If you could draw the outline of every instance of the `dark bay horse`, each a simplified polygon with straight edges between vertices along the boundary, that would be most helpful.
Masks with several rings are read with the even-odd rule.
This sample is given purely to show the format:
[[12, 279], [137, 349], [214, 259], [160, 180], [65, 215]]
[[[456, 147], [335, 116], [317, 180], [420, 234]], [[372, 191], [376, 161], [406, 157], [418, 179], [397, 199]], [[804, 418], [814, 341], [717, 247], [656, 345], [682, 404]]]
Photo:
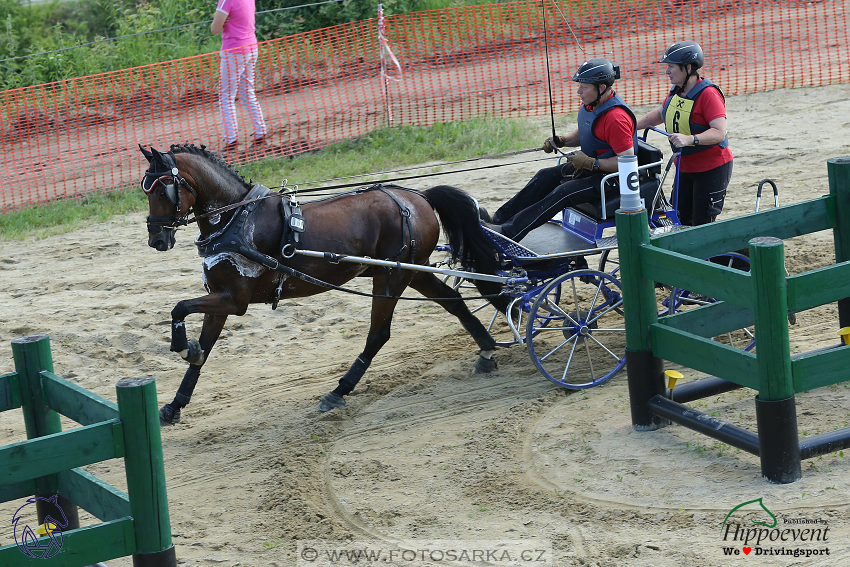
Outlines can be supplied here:
[[[203, 274], [208, 295], [180, 301], [172, 311], [172, 351], [179, 353], [190, 365], [173, 401], [160, 409], [161, 423], [172, 424], [179, 422], [181, 409], [189, 403], [201, 370], [230, 315], [242, 316], [251, 303], [272, 303], [274, 309], [279, 299], [309, 296], [329, 290], [310, 278], [338, 286], [358, 276], [373, 277], [371, 322], [365, 347], [334, 390], [323, 396], [318, 407], [323, 411], [345, 406], [344, 396], [352, 391], [382, 346], [389, 340], [392, 315], [399, 297], [408, 285], [455, 315], [482, 351], [474, 367], [477, 372], [490, 372], [495, 366], [495, 342], [480, 321], [470, 312], [458, 293], [431, 273], [343, 263], [291, 254], [296, 244], [301, 249], [426, 265], [439, 240], [436, 210], [453, 251], [461, 251], [461, 263], [480, 273], [494, 273], [497, 260], [493, 245], [480, 228], [477, 208], [470, 196], [453, 187], [439, 186], [420, 193], [394, 186], [375, 186], [303, 204], [300, 211], [288, 208], [289, 199], [264, 187], [248, 183], [220, 159], [203, 147], [178, 145], [163, 153], [139, 147], [151, 165], [140, 182], [149, 199], [150, 214], [147, 218], [149, 246], [164, 252], [174, 247], [176, 230], [194, 212], [200, 233], [195, 242], [204, 259]], [[205, 314], [199, 340], [187, 340], [184, 319], [193, 312]], [[499, 283], [480, 282], [481, 293], [499, 293]]]

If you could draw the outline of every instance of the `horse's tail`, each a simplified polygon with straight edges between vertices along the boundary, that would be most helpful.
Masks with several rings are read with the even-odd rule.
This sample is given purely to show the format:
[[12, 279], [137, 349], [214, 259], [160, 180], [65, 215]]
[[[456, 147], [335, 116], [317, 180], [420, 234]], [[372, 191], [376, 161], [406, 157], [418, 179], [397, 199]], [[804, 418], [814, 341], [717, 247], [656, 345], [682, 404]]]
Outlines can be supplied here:
[[477, 273], [494, 274], [498, 266], [498, 256], [495, 246], [480, 227], [479, 212], [473, 198], [463, 191], [452, 186], [440, 185], [424, 191], [424, 194], [438, 215], [443, 229], [448, 239], [454, 261], [459, 259], [462, 265], [473, 268]]

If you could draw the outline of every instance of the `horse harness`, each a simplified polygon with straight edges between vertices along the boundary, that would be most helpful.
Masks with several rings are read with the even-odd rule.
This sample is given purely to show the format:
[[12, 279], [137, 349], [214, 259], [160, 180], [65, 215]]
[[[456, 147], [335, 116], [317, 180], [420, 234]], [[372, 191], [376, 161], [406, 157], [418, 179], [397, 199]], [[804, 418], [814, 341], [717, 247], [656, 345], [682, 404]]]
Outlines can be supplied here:
[[[253, 245], [246, 243], [244, 236], [244, 228], [248, 219], [264, 197], [270, 193], [270, 189], [258, 184], [253, 186], [244, 200], [250, 202], [238, 208], [224, 227], [206, 238], [195, 240], [199, 255], [204, 258], [225, 252], [238, 254], [267, 268], [280, 272], [277, 285], [271, 301], [272, 309], [276, 309], [280, 299], [286, 274], [291, 275], [310, 283], [336, 289], [343, 289], [312, 277], [283, 264], [274, 258], [258, 251]], [[284, 227], [280, 250], [281, 256], [286, 259], [294, 256], [301, 240], [300, 236], [307, 228], [299, 203], [289, 195], [281, 194], [280, 211]], [[416, 241], [413, 237], [410, 221], [411, 212], [398, 198], [388, 191], [380, 183], [372, 186], [351, 192], [357, 194], [373, 190], [380, 190], [391, 198], [398, 206], [401, 218], [402, 245], [398, 252], [386, 260], [396, 260], [409, 249], [411, 261], [415, 261]], [[409, 236], [409, 246], [405, 242]], [[164, 223], [159, 226], [169, 227]]]
[[[156, 216], [150, 215], [146, 217], [149, 234], [157, 234], [164, 230], [176, 230], [179, 224], [186, 224], [180, 222], [185, 220], [192, 211], [191, 206], [184, 216], [180, 217], [179, 212], [181, 208], [181, 198], [180, 185], [184, 185], [196, 200], [198, 194], [180, 174], [172, 155], [168, 153], [162, 153], [161, 156], [164, 164], [169, 169], [162, 171], [145, 171], [140, 184], [145, 193], [149, 194], [155, 190], [158, 184], [162, 184], [165, 189], [166, 197], [175, 207], [173, 216]], [[151, 177], [155, 180], [146, 188], [146, 181]]]

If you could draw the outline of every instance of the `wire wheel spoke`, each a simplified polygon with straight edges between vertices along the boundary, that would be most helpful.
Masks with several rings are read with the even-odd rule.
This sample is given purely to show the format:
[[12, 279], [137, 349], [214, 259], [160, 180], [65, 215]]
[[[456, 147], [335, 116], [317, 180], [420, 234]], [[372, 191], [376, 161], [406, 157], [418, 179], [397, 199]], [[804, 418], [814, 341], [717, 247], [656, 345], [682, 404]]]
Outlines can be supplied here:
[[[565, 345], [571, 342], [573, 343], [572, 349], [574, 352], [575, 347], [578, 343], [572, 338], [565, 340], [551, 350], [539, 360], [544, 360], [554, 353], [558, 351]], [[572, 352], [569, 356], [572, 357]]]
[[579, 389], [604, 383], [624, 365], [625, 333], [621, 312], [622, 294], [619, 282], [608, 274], [591, 270], [578, 270], [559, 277], [549, 285], [560, 285], [563, 291], [557, 301], [548, 295], [537, 299], [531, 309], [527, 334], [527, 347], [533, 361], [543, 375], [562, 387]]

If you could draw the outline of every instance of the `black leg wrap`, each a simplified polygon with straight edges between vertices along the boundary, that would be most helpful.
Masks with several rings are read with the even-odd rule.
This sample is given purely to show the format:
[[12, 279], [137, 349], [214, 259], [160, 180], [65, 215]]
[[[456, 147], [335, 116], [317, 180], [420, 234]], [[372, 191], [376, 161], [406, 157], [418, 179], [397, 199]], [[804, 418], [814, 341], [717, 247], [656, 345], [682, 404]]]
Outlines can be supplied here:
[[340, 380], [337, 388], [332, 393], [339, 396], [343, 396], [348, 394], [353, 390], [368, 368], [371, 363], [371, 359], [367, 359], [362, 353], [354, 362], [350, 368]]
[[171, 328], [172, 326], [172, 338], [170, 350], [173, 352], [179, 352], [187, 349], [188, 345], [185, 326], [185, 321], [172, 321]]
[[201, 367], [194, 365], [190, 365], [186, 372], [176, 395], [172, 403], [172, 405], [178, 408], [185, 407], [190, 401], [192, 394], [200, 375]]
[[464, 328], [472, 337], [480, 349], [484, 351], [496, 350], [496, 342], [483, 325], [477, 318], [474, 317], [468, 321], [462, 323]]

